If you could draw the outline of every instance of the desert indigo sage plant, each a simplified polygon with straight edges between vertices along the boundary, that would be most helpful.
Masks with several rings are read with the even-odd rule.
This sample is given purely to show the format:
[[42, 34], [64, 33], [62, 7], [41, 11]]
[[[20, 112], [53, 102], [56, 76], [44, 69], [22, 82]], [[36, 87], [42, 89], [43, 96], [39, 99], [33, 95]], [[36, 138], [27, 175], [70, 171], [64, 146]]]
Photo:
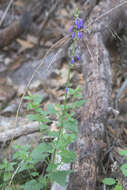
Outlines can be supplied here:
[[[16, 147], [18, 151], [14, 154], [13, 158], [18, 160], [20, 164], [15, 171], [13, 165], [16, 165], [16, 162], [13, 163], [9, 172], [10, 174], [13, 170], [14, 173], [6, 179], [6, 185], [9, 184], [9, 190], [13, 190], [11, 189], [11, 185], [16, 185], [13, 179], [17, 173], [21, 173], [28, 170], [29, 178], [24, 184], [19, 187], [25, 190], [31, 189], [38, 190], [42, 189], [47, 190], [51, 189], [54, 181], [62, 186], [66, 186], [66, 178], [73, 170], [62, 170], [61, 167], [64, 164], [73, 163], [76, 159], [76, 155], [73, 150], [69, 150], [68, 145], [74, 143], [77, 137], [78, 127], [77, 129], [78, 122], [75, 118], [75, 111], [82, 106], [86, 102], [82, 99], [81, 88], [71, 89], [70, 76], [71, 71], [76, 61], [80, 61], [80, 54], [76, 54], [77, 43], [83, 36], [82, 29], [84, 28], [83, 19], [79, 18], [78, 9], [75, 10], [73, 25], [70, 28], [69, 32], [71, 32], [73, 43], [72, 45], [70, 61], [68, 65], [68, 75], [65, 87], [65, 91], [64, 100], [63, 104], [58, 104], [55, 106], [49, 104], [46, 111], [43, 110], [41, 105], [42, 97], [38, 95], [32, 95], [30, 92], [29, 95], [24, 98], [29, 101], [26, 109], [34, 111], [26, 117], [30, 120], [39, 122], [40, 130], [42, 134], [42, 141], [30, 154], [27, 147], [25, 149], [19, 150], [22, 147], [18, 146]], [[34, 166], [40, 161], [46, 164], [46, 167], [43, 175], [39, 176], [38, 172]], [[57, 126], [56, 130], [51, 130], [50, 125], [52, 122], [51, 118], [52, 114], [57, 120], [56, 126]], [[45, 134], [49, 140], [48, 144], [44, 138]], [[0, 169], [3, 169], [8, 172], [5, 167], [0, 166]], [[58, 155], [60, 158], [59, 160], [55, 160]], [[5, 187], [5, 185], [4, 185], [0, 187]]]

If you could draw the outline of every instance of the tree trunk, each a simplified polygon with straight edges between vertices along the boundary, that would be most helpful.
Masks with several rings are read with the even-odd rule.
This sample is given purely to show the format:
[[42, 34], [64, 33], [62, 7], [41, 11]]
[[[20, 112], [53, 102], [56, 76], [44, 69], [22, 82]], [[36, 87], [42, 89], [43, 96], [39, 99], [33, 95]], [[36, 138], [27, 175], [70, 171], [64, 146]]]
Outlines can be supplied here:
[[112, 42], [113, 38], [111, 31], [114, 31], [118, 33], [125, 27], [125, 23], [127, 19], [126, 14], [126, 6], [127, 2], [123, 2], [120, 7], [120, 0], [112, 0], [108, 1], [105, 0], [100, 2], [97, 6], [95, 6], [90, 15], [88, 20], [89, 26], [89, 30], [88, 34], [84, 34], [84, 41], [82, 47], [83, 55], [82, 53], [83, 65], [83, 72], [85, 80], [84, 91], [84, 96], [87, 101], [84, 107], [82, 115], [82, 120], [81, 124], [79, 128], [79, 137], [77, 141], [74, 146], [77, 156], [77, 162], [73, 164], [72, 168], [74, 172], [70, 177], [69, 184], [67, 190], [96, 190], [96, 185], [99, 165], [98, 165], [100, 158], [100, 154], [105, 145], [104, 141], [105, 129], [107, 124], [108, 118], [108, 114], [110, 105], [111, 97], [111, 91], [112, 77], [110, 65], [110, 53], [107, 48], [106, 48], [108, 44]]

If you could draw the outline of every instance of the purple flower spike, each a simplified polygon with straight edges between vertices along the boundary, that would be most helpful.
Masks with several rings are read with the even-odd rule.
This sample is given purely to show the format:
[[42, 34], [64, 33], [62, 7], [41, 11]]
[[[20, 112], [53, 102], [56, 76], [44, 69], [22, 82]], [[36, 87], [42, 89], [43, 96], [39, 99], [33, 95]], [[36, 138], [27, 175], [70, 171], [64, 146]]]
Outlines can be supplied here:
[[71, 26], [69, 30], [69, 32], [73, 32], [73, 26]]
[[74, 64], [74, 57], [72, 57], [72, 64]]
[[72, 38], [76, 37], [75, 36], [75, 32], [72, 33]]

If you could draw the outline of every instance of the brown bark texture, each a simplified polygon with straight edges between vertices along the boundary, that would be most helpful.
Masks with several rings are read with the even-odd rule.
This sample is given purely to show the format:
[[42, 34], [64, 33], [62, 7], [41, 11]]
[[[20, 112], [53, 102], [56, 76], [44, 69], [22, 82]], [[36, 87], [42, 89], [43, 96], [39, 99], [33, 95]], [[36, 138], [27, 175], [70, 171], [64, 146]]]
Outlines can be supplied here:
[[110, 53], [107, 48], [107, 45], [112, 42], [113, 38], [111, 31], [114, 31], [118, 33], [124, 28], [127, 20], [126, 13], [126, 9], [127, 5], [123, 0], [120, 7], [120, 0], [112, 0], [108, 1], [104, 0], [99, 2], [94, 8], [91, 13], [88, 20], [89, 28], [89, 34], [84, 35], [83, 44], [81, 48], [83, 52], [82, 56], [83, 62], [83, 72], [85, 80], [84, 91], [84, 96], [87, 102], [84, 107], [82, 115], [82, 121], [79, 130], [79, 137], [77, 141], [74, 146], [77, 156], [77, 161], [72, 166], [74, 172], [70, 177], [69, 184], [67, 190], [95, 190], [99, 168], [100, 154], [105, 145], [104, 141], [105, 129], [108, 119], [108, 112], [110, 105], [111, 97], [111, 93], [112, 75], [110, 65]]

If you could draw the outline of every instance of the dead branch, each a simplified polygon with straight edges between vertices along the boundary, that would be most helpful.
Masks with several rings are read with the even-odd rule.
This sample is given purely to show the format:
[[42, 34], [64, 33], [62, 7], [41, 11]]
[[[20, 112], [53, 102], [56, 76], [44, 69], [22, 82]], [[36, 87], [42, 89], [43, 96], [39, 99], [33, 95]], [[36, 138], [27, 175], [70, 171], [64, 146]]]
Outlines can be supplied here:
[[40, 130], [40, 128], [38, 124], [37, 123], [36, 121], [35, 124], [35, 125], [28, 124], [24, 126], [20, 126], [14, 129], [11, 129], [5, 132], [1, 133], [0, 134], [0, 138], [1, 136], [0, 141], [0, 145], [2, 145], [2, 147], [9, 143], [11, 143], [9, 142], [13, 139], [16, 139], [24, 135], [33, 134], [31, 133], [39, 132]]

